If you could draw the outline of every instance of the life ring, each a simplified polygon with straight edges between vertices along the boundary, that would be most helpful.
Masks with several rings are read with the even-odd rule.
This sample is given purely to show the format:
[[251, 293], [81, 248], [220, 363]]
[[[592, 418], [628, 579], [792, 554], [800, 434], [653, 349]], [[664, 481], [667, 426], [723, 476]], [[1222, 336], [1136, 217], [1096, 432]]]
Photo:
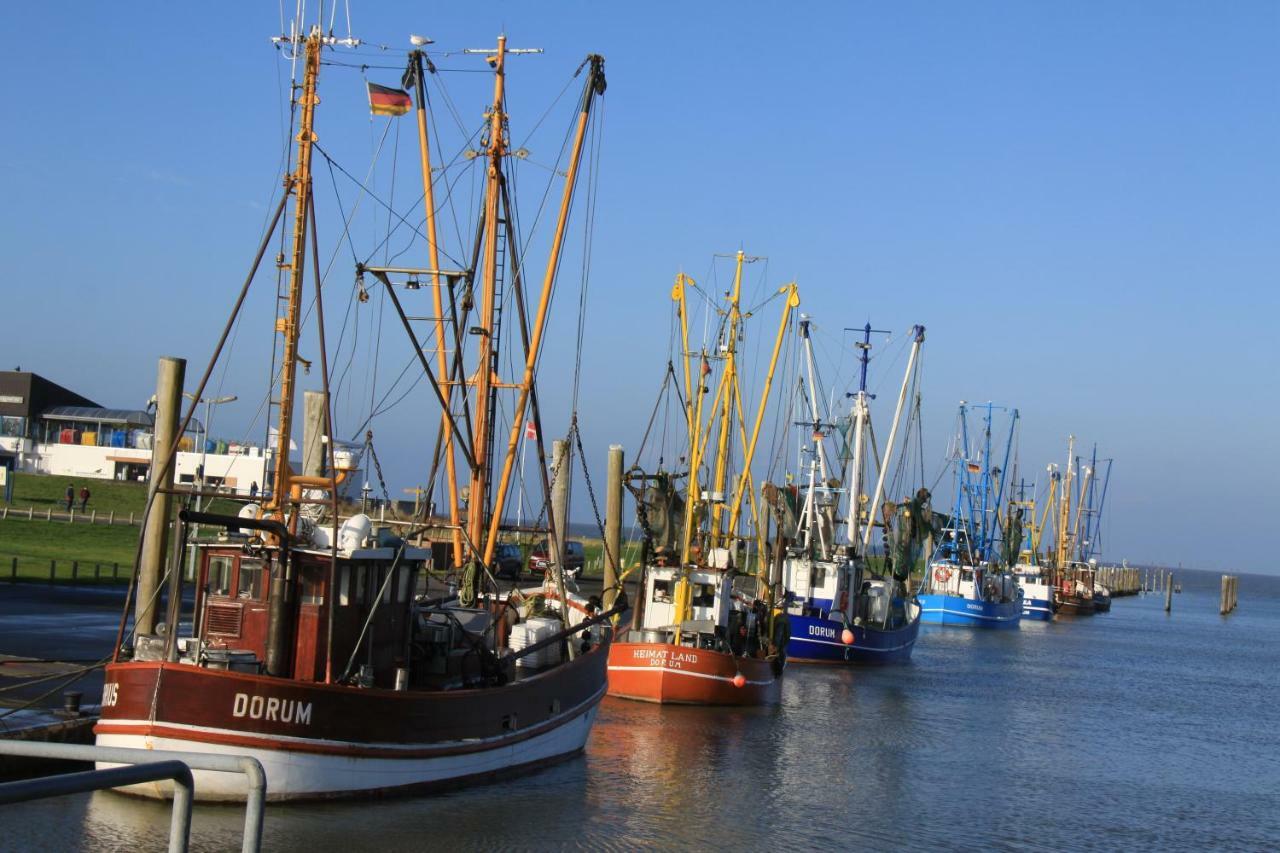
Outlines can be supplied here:
[[952, 575], [950, 568], [944, 567], [939, 567], [934, 569], [934, 579], [941, 583], [945, 583], [949, 581]]

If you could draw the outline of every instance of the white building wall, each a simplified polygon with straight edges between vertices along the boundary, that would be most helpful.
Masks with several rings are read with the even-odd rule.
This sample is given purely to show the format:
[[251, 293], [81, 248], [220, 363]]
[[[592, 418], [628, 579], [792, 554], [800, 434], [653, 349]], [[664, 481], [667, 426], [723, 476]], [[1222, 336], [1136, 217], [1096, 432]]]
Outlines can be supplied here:
[[[35, 444], [34, 449], [26, 454], [22, 469], [27, 472], [99, 479], [115, 479], [122, 466], [132, 459], [139, 464], [151, 464], [151, 450], [63, 444]], [[252, 483], [257, 483], [260, 492], [266, 481], [268, 456], [259, 448], [249, 448], [250, 455], [179, 452], [176, 460], [175, 482], [193, 481], [197, 470], [203, 459], [206, 479], [220, 480], [228, 490], [244, 495], [248, 495]]]

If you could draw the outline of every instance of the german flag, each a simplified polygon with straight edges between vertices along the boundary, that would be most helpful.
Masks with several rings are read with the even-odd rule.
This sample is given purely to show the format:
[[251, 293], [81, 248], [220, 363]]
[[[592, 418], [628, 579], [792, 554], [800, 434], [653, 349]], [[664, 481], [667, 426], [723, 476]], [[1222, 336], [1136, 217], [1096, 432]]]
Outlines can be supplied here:
[[371, 112], [375, 115], [400, 116], [406, 113], [413, 105], [408, 93], [402, 90], [382, 86], [368, 82], [368, 95]]

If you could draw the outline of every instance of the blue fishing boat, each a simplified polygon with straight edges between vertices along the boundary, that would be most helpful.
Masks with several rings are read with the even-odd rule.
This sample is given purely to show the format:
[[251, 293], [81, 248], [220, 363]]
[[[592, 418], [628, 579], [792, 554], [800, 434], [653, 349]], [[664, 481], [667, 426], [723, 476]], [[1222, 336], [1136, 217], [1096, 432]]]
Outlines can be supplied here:
[[[909, 390], [919, 385], [919, 351], [925, 337], [922, 325], [912, 329], [912, 345], [892, 428], [884, 452], [873, 494], [865, 494], [869, 481], [862, 473], [871, 435], [866, 373], [872, 330], [869, 324], [862, 330], [860, 390], [854, 396], [849, 420], [838, 427], [822, 417], [808, 318], [800, 322], [808, 381], [808, 419], [798, 423], [812, 436], [804, 450], [807, 483], [802, 487], [766, 488], [765, 497], [779, 519], [780, 531], [794, 531], [794, 541], [785, 549], [780, 572], [790, 630], [786, 656], [791, 663], [884, 664], [908, 662], [920, 628], [920, 606], [906, 582], [931, 515], [927, 490], [900, 505], [885, 500], [882, 511], [887, 541], [893, 549], [877, 572], [865, 560], [874, 517], [885, 491], [889, 464]], [[823, 441], [834, 431], [846, 439], [845, 473], [836, 479]], [[843, 542], [837, 542], [840, 498], [848, 498]], [[907, 418], [906, 435], [918, 426], [918, 404]]]
[[1018, 411], [1000, 409], [1011, 413], [1003, 467], [991, 466], [992, 419], [998, 407], [986, 403], [980, 447], [970, 448], [966, 404], [960, 403], [957, 441], [954, 462], [956, 485], [955, 506], [926, 569], [919, 595], [922, 619], [926, 623], [993, 629], [1018, 628], [1023, 616], [1023, 593], [1013, 572], [1004, 567], [998, 546], [1004, 541], [1004, 526], [1000, 514], [1004, 490], [1000, 486], [1003, 469], [1007, 468]]

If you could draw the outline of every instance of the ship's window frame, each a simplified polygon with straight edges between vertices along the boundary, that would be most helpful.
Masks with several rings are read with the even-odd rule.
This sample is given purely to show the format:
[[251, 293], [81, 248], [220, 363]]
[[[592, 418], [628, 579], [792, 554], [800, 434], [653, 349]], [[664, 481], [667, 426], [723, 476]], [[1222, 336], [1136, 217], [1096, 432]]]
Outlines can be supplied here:
[[397, 580], [395, 602], [402, 603], [409, 599], [409, 582], [414, 573], [409, 566], [399, 568], [400, 576]]
[[327, 568], [319, 566], [303, 568], [301, 580], [300, 603], [304, 605], [322, 606], [325, 602], [324, 590], [327, 584]]
[[339, 577], [338, 606], [343, 607], [349, 606], [351, 602], [350, 590], [351, 574], [351, 566], [347, 564], [343, 564], [341, 568]]
[[663, 579], [654, 579], [653, 591], [651, 600], [656, 603], [671, 603], [672, 581]]
[[[236, 597], [241, 599], [261, 601], [263, 597], [265, 576], [267, 567], [266, 561], [260, 558], [250, 557], [241, 557], [238, 562], [236, 586], [237, 592]], [[245, 583], [246, 579], [250, 579], [250, 587], [246, 590]]]
[[[230, 597], [235, 563], [235, 556], [227, 554], [215, 554], [209, 556], [206, 574], [206, 593], [211, 596]], [[221, 580], [221, 586], [215, 589], [215, 580]]]
[[394, 579], [391, 583], [386, 582], [389, 567], [379, 566], [377, 573], [379, 588], [381, 592], [383, 604], [390, 604], [394, 585]]
[[353, 596], [353, 600], [358, 604], [363, 605], [368, 603], [368, 586], [367, 579], [369, 566], [363, 562], [355, 564]]

